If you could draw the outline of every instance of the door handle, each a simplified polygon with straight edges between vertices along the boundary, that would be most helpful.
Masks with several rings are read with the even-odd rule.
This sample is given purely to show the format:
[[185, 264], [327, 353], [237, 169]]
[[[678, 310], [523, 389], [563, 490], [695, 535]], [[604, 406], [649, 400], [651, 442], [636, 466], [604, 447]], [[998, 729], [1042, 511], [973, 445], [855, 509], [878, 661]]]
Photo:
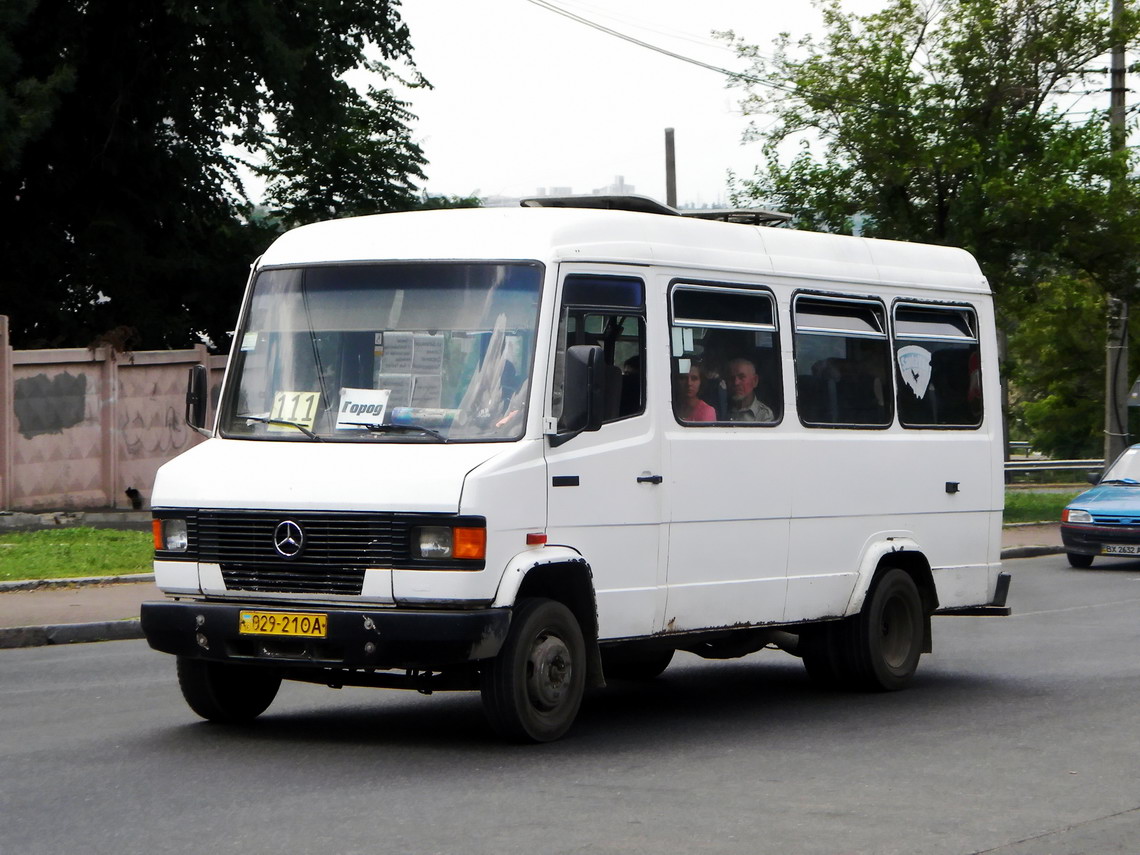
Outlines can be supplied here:
[[659, 484], [663, 482], [663, 476], [658, 475], [637, 476], [637, 483], [644, 483]]

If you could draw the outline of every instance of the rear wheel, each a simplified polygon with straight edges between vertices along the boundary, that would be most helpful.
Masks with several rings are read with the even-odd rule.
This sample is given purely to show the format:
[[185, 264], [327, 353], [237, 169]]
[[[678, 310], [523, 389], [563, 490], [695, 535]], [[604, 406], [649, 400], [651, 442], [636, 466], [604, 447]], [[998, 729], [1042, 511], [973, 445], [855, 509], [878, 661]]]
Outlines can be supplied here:
[[1086, 554], [1069, 552], [1066, 556], [1071, 567], [1084, 569], [1092, 566], [1095, 556]]
[[521, 600], [516, 606], [506, 642], [496, 658], [488, 662], [481, 673], [481, 693], [485, 712], [496, 732], [509, 740], [524, 742], [546, 742], [558, 739], [568, 731], [577, 715], [585, 689], [586, 665], [585, 643], [578, 621], [566, 606], [553, 600], [536, 598]]
[[901, 569], [888, 567], [880, 570], [869, 591], [860, 614], [825, 626], [803, 655], [805, 667], [813, 680], [825, 685], [836, 684], [859, 690], [890, 691], [902, 688], [915, 673], [925, 642], [925, 617], [918, 589], [910, 575]]
[[269, 668], [221, 663], [183, 657], [177, 657], [177, 672], [179, 685], [185, 700], [195, 713], [207, 720], [220, 723], [241, 723], [251, 721], [267, 709], [274, 699], [281, 684], [281, 674]]

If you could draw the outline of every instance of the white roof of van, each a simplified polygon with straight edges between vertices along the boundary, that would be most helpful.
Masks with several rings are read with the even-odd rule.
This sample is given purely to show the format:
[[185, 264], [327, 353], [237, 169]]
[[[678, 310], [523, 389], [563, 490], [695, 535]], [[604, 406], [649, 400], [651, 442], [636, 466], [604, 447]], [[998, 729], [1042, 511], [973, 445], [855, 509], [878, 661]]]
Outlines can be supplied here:
[[719, 271], [763, 273], [822, 281], [881, 283], [960, 291], [989, 293], [988, 286], [973, 256], [961, 249], [625, 211], [522, 207], [435, 210], [339, 219], [301, 227], [285, 233], [269, 247], [259, 262], [264, 266], [392, 260], [509, 260], [622, 262]]

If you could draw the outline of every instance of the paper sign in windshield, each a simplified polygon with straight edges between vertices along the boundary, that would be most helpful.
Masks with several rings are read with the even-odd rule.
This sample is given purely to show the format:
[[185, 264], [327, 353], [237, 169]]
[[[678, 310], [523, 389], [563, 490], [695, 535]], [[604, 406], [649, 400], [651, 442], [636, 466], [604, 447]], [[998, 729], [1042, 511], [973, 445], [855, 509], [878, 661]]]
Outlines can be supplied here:
[[269, 418], [280, 424], [267, 424], [268, 431], [281, 432], [296, 430], [292, 425], [300, 425], [312, 431], [317, 413], [318, 392], [291, 391], [280, 391], [275, 394]]
[[336, 429], [358, 428], [362, 425], [382, 423], [391, 391], [387, 389], [378, 390], [370, 389], [341, 388], [340, 403], [337, 416]]
[[917, 399], [922, 400], [927, 392], [931, 377], [931, 353], [923, 347], [911, 345], [900, 348], [897, 354], [897, 360], [903, 381], [914, 393]]

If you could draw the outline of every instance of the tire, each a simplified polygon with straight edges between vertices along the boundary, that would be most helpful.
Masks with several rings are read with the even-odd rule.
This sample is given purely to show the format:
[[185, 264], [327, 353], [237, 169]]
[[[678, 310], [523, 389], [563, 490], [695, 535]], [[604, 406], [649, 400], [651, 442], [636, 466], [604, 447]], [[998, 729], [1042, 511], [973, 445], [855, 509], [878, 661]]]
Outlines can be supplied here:
[[515, 608], [507, 638], [497, 657], [486, 664], [480, 675], [480, 686], [484, 710], [493, 728], [503, 738], [518, 742], [550, 742], [563, 736], [574, 722], [584, 694], [586, 678], [585, 644], [579, 623], [567, 607], [553, 599], [521, 599]]
[[229, 724], [245, 723], [251, 721], [267, 709], [275, 698], [281, 683], [281, 674], [269, 668], [221, 663], [183, 657], [178, 657], [177, 664], [178, 682], [184, 698], [193, 711], [208, 721]]
[[675, 652], [672, 648], [644, 650], [625, 650], [619, 648], [602, 651], [603, 672], [606, 679], [637, 681], [647, 681], [655, 678], [665, 671], [673, 659]]
[[1073, 568], [1086, 569], [1092, 566], [1095, 556], [1086, 554], [1070, 552], [1066, 553], [1069, 565]]
[[882, 568], [872, 585], [860, 614], [848, 620], [839, 635], [847, 634], [847, 643], [840, 653], [840, 661], [844, 663], [843, 676], [852, 688], [873, 691], [893, 691], [903, 688], [915, 672], [924, 647], [925, 619], [918, 589], [910, 575], [900, 568]]

